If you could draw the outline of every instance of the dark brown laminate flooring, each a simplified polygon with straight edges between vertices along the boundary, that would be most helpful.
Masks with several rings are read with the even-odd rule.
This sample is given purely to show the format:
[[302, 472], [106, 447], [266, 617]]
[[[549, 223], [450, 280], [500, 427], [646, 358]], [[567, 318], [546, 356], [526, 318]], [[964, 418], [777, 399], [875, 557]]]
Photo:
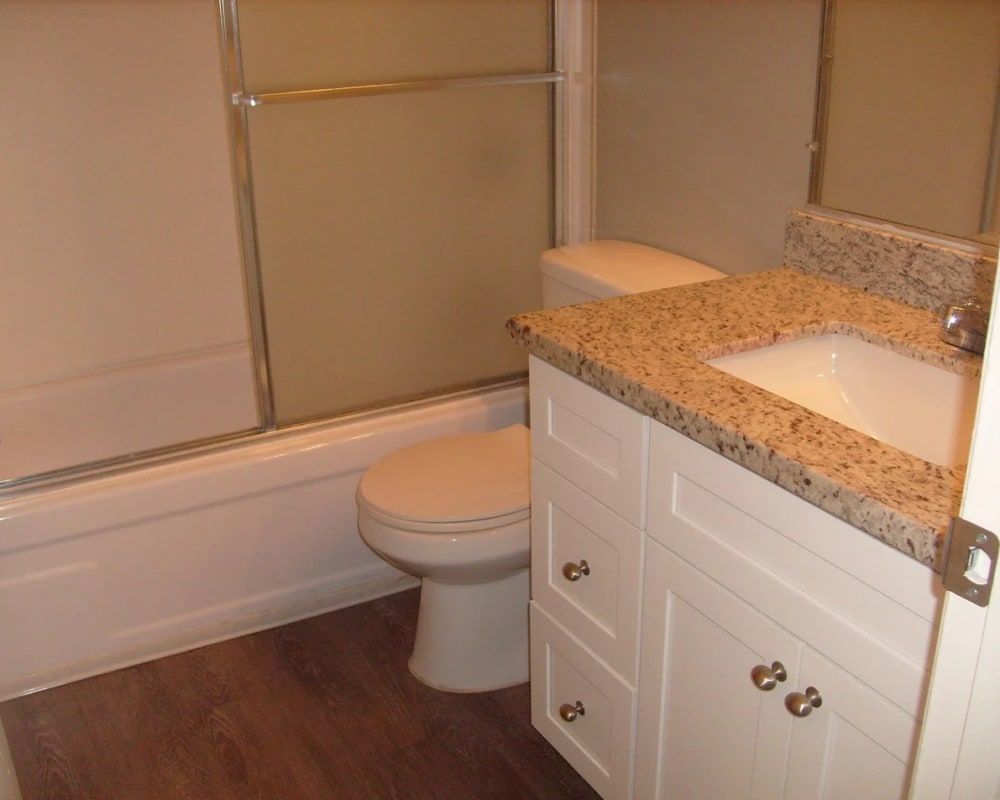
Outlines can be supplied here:
[[597, 795], [530, 726], [528, 685], [488, 693], [460, 695], [434, 691], [415, 680], [406, 669], [419, 597], [416, 589], [353, 607], [9, 701], [0, 706], [24, 800], [84, 798], [88, 800], [171, 800], [175, 798], [263, 800], [430, 798], [437, 800], [548, 798], [597, 799]]

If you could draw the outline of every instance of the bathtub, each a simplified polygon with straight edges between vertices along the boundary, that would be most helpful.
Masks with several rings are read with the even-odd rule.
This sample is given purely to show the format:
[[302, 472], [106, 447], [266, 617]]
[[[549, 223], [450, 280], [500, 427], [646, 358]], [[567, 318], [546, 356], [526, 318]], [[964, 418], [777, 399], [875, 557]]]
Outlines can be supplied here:
[[354, 494], [361, 472], [375, 460], [401, 446], [435, 436], [491, 430], [527, 420], [526, 386], [518, 384], [375, 414], [266, 434], [165, 461], [0, 500], [0, 700], [342, 607], [416, 585], [416, 580], [395, 570], [368, 550], [357, 534]]

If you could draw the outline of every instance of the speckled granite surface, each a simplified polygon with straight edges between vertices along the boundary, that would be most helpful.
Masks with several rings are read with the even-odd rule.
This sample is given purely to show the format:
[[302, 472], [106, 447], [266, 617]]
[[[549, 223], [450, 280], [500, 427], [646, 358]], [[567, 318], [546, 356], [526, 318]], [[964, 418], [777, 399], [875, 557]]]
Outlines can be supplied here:
[[944, 532], [959, 506], [965, 468], [933, 465], [702, 363], [704, 359], [813, 335], [844, 332], [965, 374], [977, 374], [981, 360], [938, 341], [935, 314], [794, 270], [785, 268], [596, 302], [519, 315], [507, 321], [512, 337], [536, 356], [710, 448], [935, 569], [939, 568]]
[[992, 298], [997, 261], [996, 256], [977, 251], [971, 242], [967, 248], [958, 243], [953, 247], [886, 229], [881, 229], [802, 210], [788, 213], [785, 232], [784, 265], [791, 267], [938, 313], [943, 306], [966, 297], [976, 297], [988, 307]]

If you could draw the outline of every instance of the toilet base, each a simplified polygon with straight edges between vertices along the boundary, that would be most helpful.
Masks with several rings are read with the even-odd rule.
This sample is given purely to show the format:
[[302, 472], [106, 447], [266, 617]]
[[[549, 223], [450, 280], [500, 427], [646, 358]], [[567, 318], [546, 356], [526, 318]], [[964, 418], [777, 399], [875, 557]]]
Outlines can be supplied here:
[[465, 693], [489, 691], [521, 684], [528, 680], [528, 626], [529, 570], [524, 569], [498, 580], [486, 583], [462, 584], [441, 583], [423, 577], [415, 641], [409, 664], [410, 672], [420, 681], [438, 690]]

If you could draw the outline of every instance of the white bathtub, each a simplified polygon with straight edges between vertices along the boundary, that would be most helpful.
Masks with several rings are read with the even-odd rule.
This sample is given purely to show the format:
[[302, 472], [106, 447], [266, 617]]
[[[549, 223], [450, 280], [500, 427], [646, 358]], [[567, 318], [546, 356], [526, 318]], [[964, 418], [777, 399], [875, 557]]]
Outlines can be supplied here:
[[362, 471], [377, 458], [403, 445], [434, 436], [490, 430], [527, 419], [526, 389], [519, 385], [362, 418], [261, 435], [240, 444], [0, 502], [0, 700], [358, 602], [417, 584], [372, 555], [357, 535], [354, 492]]

